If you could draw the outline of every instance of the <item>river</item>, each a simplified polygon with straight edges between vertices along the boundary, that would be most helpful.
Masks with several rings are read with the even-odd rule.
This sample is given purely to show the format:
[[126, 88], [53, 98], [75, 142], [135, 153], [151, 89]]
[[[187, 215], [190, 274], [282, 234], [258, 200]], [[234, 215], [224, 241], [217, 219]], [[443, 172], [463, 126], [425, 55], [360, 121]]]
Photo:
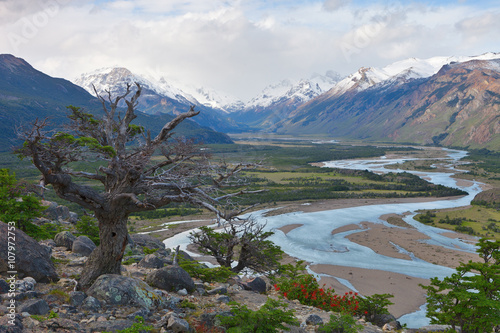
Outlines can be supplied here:
[[[459, 249], [469, 252], [475, 252], [474, 246], [459, 239], [446, 237], [442, 234], [448, 231], [419, 223], [413, 219], [416, 211], [424, 209], [440, 209], [464, 206], [468, 205], [477, 193], [481, 192], [481, 183], [471, 182], [470, 186], [459, 186], [452, 176], [460, 170], [455, 169], [461, 158], [467, 155], [466, 151], [446, 149], [447, 157], [441, 160], [454, 172], [411, 172], [433, 183], [462, 189], [468, 192], [468, 195], [452, 200], [439, 200], [427, 202], [373, 205], [307, 213], [297, 212], [273, 216], [265, 216], [265, 211], [253, 212], [252, 216], [266, 223], [266, 228], [275, 232], [270, 239], [289, 255], [313, 264], [323, 264], [372, 269], [404, 274], [418, 278], [445, 277], [455, 271], [450, 268], [433, 264], [417, 258], [410, 260], [399, 259], [379, 254], [369, 248], [350, 241], [347, 236], [361, 230], [352, 230], [332, 235], [331, 231], [347, 225], [358, 224], [363, 221], [386, 224], [380, 217], [385, 214], [411, 212], [403, 220], [430, 238], [426, 242], [455, 250]], [[416, 159], [412, 157], [392, 159], [385, 156], [376, 159], [328, 161], [324, 163], [325, 167], [365, 170], [377, 172], [403, 172], [404, 170], [385, 168], [388, 165]], [[425, 308], [397, 319], [411, 328], [418, 328], [429, 324], [429, 320], [425, 317]], [[167, 247], [181, 244], [184, 248], [188, 244], [184, 236], [179, 235], [173, 239], [165, 240]], [[285, 234], [277, 229], [290, 224], [302, 225]], [[337, 279], [349, 287], [349, 282], [342, 279]]]

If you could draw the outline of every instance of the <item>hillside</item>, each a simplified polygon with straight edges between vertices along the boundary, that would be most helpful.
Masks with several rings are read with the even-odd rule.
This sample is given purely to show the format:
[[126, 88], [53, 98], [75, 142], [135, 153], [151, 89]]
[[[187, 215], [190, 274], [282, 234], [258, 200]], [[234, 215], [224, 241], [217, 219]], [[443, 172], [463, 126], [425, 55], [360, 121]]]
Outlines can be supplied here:
[[[61, 125], [66, 120], [66, 106], [73, 105], [86, 108], [90, 112], [98, 114], [102, 111], [102, 106], [97, 99], [82, 88], [66, 80], [49, 76], [35, 69], [24, 60], [10, 55], [0, 55], [0, 120], [0, 151], [7, 151], [21, 142], [17, 139], [17, 130], [23, 126], [27, 126], [37, 119], [49, 118], [55, 126]], [[205, 127], [202, 127], [191, 121], [187, 121], [178, 129], [177, 134], [195, 137], [207, 143], [227, 143], [232, 141], [226, 135]], [[169, 115], [154, 116], [140, 113], [136, 122], [146, 127], [154, 133], [159, 131], [162, 125], [173, 117]]]
[[474, 60], [442, 66], [438, 73], [427, 78], [412, 78], [402, 75], [362, 89], [349, 89], [340, 94], [334, 88], [328, 92], [299, 107], [272, 128], [275, 132], [286, 134], [313, 134], [324, 133], [333, 137], [383, 141], [406, 142], [475, 148], [487, 148], [498, 151], [500, 144], [500, 59], [491, 60]]

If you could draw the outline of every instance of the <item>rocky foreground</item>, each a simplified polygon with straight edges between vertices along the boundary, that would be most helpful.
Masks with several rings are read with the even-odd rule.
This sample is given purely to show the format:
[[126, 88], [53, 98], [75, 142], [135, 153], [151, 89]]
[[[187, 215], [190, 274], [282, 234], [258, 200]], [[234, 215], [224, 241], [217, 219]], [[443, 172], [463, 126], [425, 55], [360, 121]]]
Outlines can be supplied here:
[[[332, 313], [284, 299], [274, 291], [266, 276], [233, 278], [224, 283], [209, 283], [194, 279], [174, 262], [174, 254], [159, 240], [148, 235], [132, 234], [123, 262], [122, 275], [103, 275], [85, 292], [78, 290], [77, 279], [88, 256], [96, 246], [87, 236], [76, 237], [67, 231], [59, 233], [54, 239], [37, 242], [20, 230], [15, 230], [15, 264], [16, 274], [12, 274], [6, 246], [0, 247], [0, 332], [119, 332], [126, 329], [130, 332], [146, 332], [146, 326], [153, 332], [223, 332], [216, 315], [231, 316], [230, 300], [245, 305], [252, 310], [258, 310], [268, 298], [281, 299], [291, 309], [301, 326], [290, 327], [289, 332], [316, 332], [321, 325], [328, 322]], [[359, 320], [363, 333], [380, 332], [433, 332], [444, 331], [445, 327], [427, 327], [419, 329], [402, 329], [393, 316], [382, 316], [376, 321], [379, 326]], [[3, 238], [11, 230], [7, 224], [0, 222], [0, 234]], [[193, 260], [189, 255], [180, 251], [185, 260]]]

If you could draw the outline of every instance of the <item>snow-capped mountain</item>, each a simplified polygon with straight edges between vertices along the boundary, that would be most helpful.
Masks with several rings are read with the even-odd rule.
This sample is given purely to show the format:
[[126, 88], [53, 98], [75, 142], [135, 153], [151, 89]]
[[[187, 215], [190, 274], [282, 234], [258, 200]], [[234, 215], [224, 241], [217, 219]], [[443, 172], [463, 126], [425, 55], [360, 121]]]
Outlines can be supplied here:
[[214, 90], [210, 88], [204, 87], [184, 86], [182, 89], [187, 92], [196, 99], [199, 103], [208, 107], [220, 110], [226, 112], [233, 112], [244, 108], [244, 103], [236, 97], [224, 92]]
[[99, 69], [92, 72], [83, 74], [72, 82], [82, 87], [94, 95], [94, 85], [99, 95], [107, 95], [107, 91], [110, 91], [112, 96], [116, 96], [117, 94], [121, 93], [126, 84], [136, 82], [140, 83], [143, 88], [150, 90], [158, 94], [187, 105], [194, 104], [199, 104], [197, 100], [192, 96], [184, 92], [180, 89], [168, 83], [163, 77], [158, 80], [153, 78], [135, 74], [123, 67], [108, 67]]
[[245, 109], [267, 108], [277, 104], [293, 102], [295, 104], [302, 104], [319, 95], [327, 91], [335, 85], [340, 79], [340, 75], [330, 70], [326, 75], [314, 74], [308, 79], [303, 79], [298, 81], [294, 81], [286, 79], [276, 84], [270, 85], [263, 90], [262, 93], [251, 100], [246, 104]]
[[356, 72], [350, 75], [336, 84], [327, 94], [331, 96], [339, 96], [349, 91], [356, 93], [371, 87], [382, 82], [405, 82], [410, 79], [423, 78], [429, 77], [435, 74], [445, 65], [456, 62], [461, 63], [473, 60], [491, 60], [500, 58], [500, 53], [489, 52], [478, 56], [453, 56], [447, 57], [441, 56], [425, 59], [411, 58], [393, 63], [382, 68], [362, 67]]
[[[197, 106], [197, 109], [203, 112], [193, 120], [203, 126], [206, 126], [218, 131], [228, 131], [237, 130], [242, 127], [227, 117], [227, 112], [223, 113], [220, 108], [215, 108], [211, 105], [221, 105], [224, 103], [215, 101], [216, 93], [208, 94], [200, 101], [192, 95], [181, 88], [179, 84], [161, 77], [157, 79], [151, 76], [134, 74], [128, 69], [121, 67], [115, 67], [113, 68], [104, 68], [89, 73], [83, 74], [73, 82], [95, 95], [94, 87], [99, 95], [103, 96], [107, 96], [109, 91], [113, 97], [123, 94], [126, 88], [126, 84], [137, 82], [141, 85], [142, 89], [141, 97], [138, 102], [138, 109], [143, 112], [150, 114], [169, 113], [175, 115], [187, 111], [191, 105]], [[203, 96], [199, 91], [196, 96]]]

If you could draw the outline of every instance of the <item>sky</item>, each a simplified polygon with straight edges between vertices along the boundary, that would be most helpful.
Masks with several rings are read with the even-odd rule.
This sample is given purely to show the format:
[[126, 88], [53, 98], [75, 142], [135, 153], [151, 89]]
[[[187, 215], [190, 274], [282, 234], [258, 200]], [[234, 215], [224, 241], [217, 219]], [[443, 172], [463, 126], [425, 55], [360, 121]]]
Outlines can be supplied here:
[[135, 73], [152, 75], [197, 86], [202, 86], [229, 93], [244, 101], [256, 96], [265, 86], [287, 79], [296, 80], [332, 70], [343, 76], [349, 75], [362, 67], [381, 67], [410, 57], [425, 58], [440, 56], [478, 55], [487, 52], [500, 52], [500, 1], [442, 0], [406, 1], [362, 0], [137, 0], [0, 0], [0, 53], [8, 53], [24, 59], [37, 69], [49, 75], [71, 80], [86, 72], [105, 67], [116, 66], [125, 67]]

